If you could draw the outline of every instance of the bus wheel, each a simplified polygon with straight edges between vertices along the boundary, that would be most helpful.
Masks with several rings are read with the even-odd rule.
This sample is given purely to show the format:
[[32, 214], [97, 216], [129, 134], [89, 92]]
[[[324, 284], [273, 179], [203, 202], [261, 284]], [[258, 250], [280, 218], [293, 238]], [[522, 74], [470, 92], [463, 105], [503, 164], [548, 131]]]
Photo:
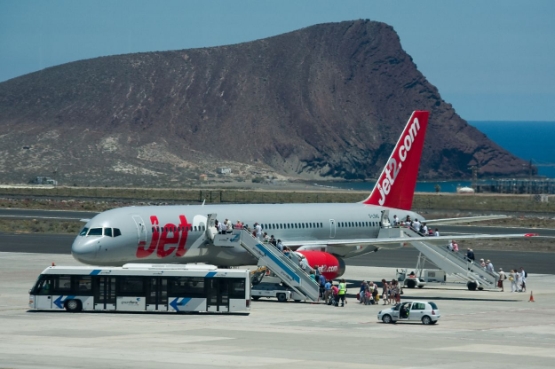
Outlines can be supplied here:
[[77, 300], [74, 299], [67, 301], [65, 305], [67, 311], [70, 312], [80, 312], [82, 309], [82, 305], [80, 300]]
[[410, 288], [415, 288], [417, 285], [416, 281], [412, 279], [408, 279], [406, 282], [407, 287]]
[[254, 301], [258, 301], [260, 298], [260, 296], [251, 296]]
[[468, 290], [473, 291], [474, 291], [478, 288], [478, 284], [475, 282], [473, 282], [469, 281], [468, 283], [467, 281], [467, 286]]
[[286, 302], [287, 300], [286, 294], [284, 293], [278, 293], [277, 296], [276, 296], [279, 302]]

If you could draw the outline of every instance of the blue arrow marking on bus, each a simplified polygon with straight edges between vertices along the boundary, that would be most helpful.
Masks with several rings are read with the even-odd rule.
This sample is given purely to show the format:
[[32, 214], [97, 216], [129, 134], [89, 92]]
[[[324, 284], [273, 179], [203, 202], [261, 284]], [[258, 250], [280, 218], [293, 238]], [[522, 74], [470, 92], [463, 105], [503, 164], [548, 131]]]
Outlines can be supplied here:
[[300, 283], [300, 277], [288, 267], [280, 260], [274, 255], [270, 252], [267, 252], [267, 250], [263, 245], [258, 243], [256, 246], [260, 250], [275, 263], [289, 275], [292, 279], [298, 283]]
[[92, 275], [96, 275], [100, 274], [101, 270], [94, 270], [89, 274]]
[[73, 299], [76, 297], [72, 295], [68, 295], [65, 299], [63, 299], [63, 295], [61, 296], [60, 296], [55, 300], [53, 302], [58, 308], [63, 309], [64, 307], [64, 302], [68, 300], [69, 299]]
[[207, 278], [211, 278], [215, 276], [217, 273], [218, 272], [208, 272], [205, 277]]
[[174, 310], [179, 311], [179, 306], [184, 306], [192, 299], [190, 298], [182, 298], [182, 300], [178, 302], [179, 298], [175, 298], [170, 304], [170, 305]]

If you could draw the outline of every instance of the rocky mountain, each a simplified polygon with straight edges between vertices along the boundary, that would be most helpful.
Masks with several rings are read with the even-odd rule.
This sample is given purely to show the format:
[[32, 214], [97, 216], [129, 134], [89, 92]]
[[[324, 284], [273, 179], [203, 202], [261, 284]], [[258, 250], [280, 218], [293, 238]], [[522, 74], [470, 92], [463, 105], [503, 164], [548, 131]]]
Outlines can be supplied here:
[[230, 167], [239, 178], [270, 172], [301, 178], [375, 178], [384, 164], [411, 112], [416, 109], [431, 110], [431, 115], [420, 172], [421, 179], [469, 178], [471, 165], [479, 165], [481, 175], [496, 176], [517, 175], [526, 172], [526, 163], [498, 146], [460, 117], [418, 70], [412, 59], [401, 47], [399, 38], [393, 28], [381, 22], [360, 20], [318, 25], [270, 38], [234, 45], [209, 48], [110, 56], [64, 64], [0, 83], [0, 172], [5, 181], [22, 182], [33, 176], [55, 174], [62, 184], [151, 185], [182, 184], [204, 172], [213, 173], [217, 167]]

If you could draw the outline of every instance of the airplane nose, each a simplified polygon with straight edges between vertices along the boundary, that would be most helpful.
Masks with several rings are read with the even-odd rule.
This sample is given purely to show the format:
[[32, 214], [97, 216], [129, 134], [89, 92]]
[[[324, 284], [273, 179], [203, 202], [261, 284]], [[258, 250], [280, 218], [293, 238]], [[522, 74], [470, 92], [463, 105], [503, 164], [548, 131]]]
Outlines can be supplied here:
[[97, 242], [93, 239], [87, 239], [86, 237], [78, 236], [74, 241], [72, 245], [72, 249], [71, 253], [74, 258], [79, 261], [86, 264], [94, 264], [96, 259], [99, 246]]

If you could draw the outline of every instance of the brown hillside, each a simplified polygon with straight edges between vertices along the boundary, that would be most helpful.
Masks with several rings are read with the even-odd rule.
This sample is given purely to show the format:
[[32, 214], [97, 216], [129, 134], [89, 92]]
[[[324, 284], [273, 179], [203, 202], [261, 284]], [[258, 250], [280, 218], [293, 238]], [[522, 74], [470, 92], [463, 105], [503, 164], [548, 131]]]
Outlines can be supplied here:
[[48, 175], [55, 171], [65, 184], [167, 184], [169, 180], [181, 183], [188, 178], [223, 165], [245, 174], [270, 169], [278, 173], [303, 177], [371, 178], [378, 175], [410, 114], [415, 109], [431, 110], [431, 117], [420, 173], [422, 179], [470, 177], [469, 165], [479, 164], [482, 174], [502, 176], [522, 173], [526, 163], [502, 149], [464, 121], [417, 69], [410, 56], [405, 53], [393, 28], [383, 23], [361, 20], [314, 26], [271, 38], [235, 45], [201, 49], [121, 55], [85, 60], [55, 67], [0, 83], [0, 174], [9, 181], [22, 181], [39, 174]]

